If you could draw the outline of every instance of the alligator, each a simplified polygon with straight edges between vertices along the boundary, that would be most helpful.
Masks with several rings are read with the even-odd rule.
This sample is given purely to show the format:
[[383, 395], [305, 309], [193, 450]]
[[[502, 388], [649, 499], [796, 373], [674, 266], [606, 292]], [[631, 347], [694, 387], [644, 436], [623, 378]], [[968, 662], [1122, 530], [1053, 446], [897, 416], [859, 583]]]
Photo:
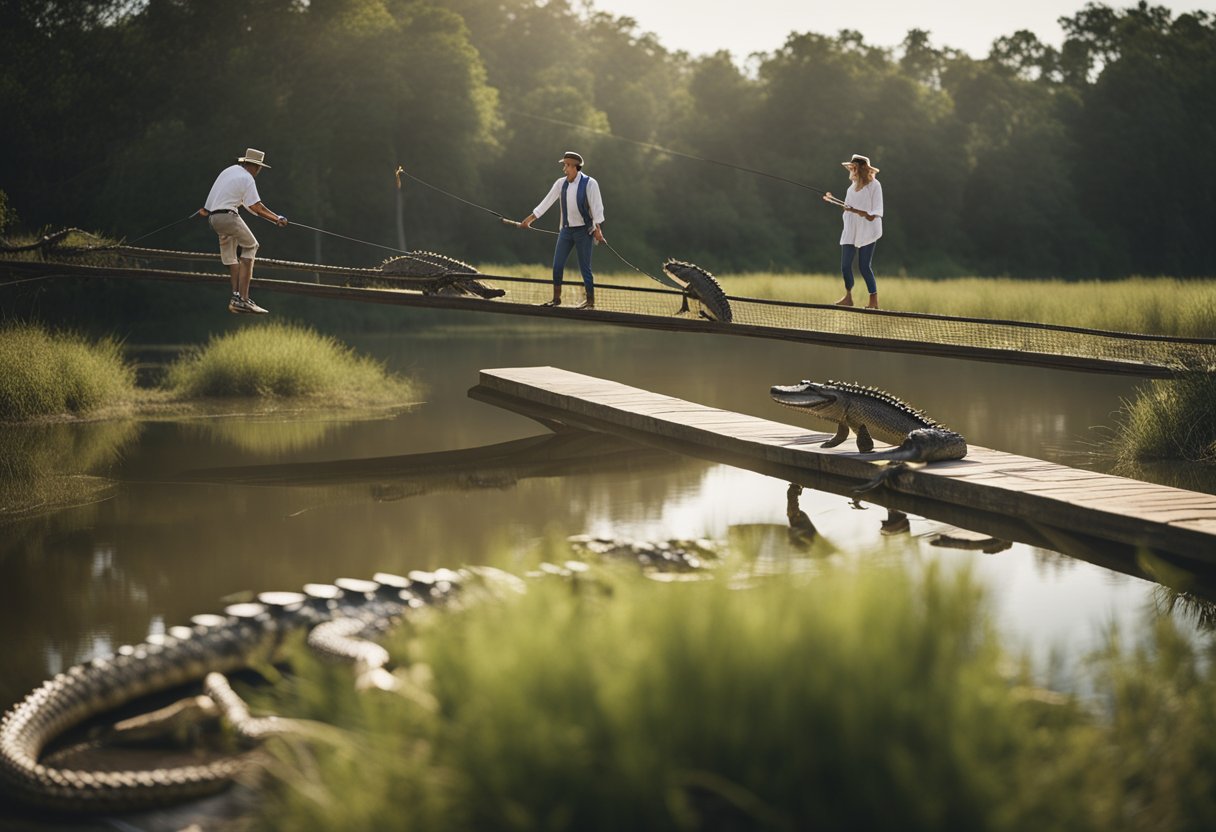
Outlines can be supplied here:
[[838, 424], [837, 433], [821, 447], [837, 447], [848, 437], [851, 429], [856, 432], [856, 443], [859, 451], [869, 454], [874, 450], [874, 438], [898, 447], [875, 454], [874, 458], [898, 461], [925, 462], [963, 459], [967, 452], [967, 444], [963, 436], [946, 428], [924, 414], [884, 391], [856, 384], [831, 381], [820, 383], [804, 380], [795, 385], [771, 387], [770, 396], [779, 404]]
[[120, 647], [115, 654], [77, 665], [47, 681], [10, 709], [0, 723], [0, 786], [23, 802], [63, 812], [106, 812], [148, 807], [200, 797], [221, 790], [253, 763], [248, 755], [230, 755], [208, 763], [123, 771], [79, 770], [58, 766], [43, 753], [54, 740], [87, 721], [153, 695], [202, 681], [204, 694], [162, 710], [176, 714], [193, 702], [205, 716], [223, 716], [245, 739], [254, 740], [290, 728], [291, 720], [251, 719], [222, 675], [277, 660], [290, 633], [308, 630], [308, 646], [325, 656], [355, 664], [362, 686], [392, 687], [394, 676], [385, 669], [389, 656], [382, 646], [368, 640], [389, 630], [413, 609], [446, 601], [462, 586], [517, 583], [520, 579], [483, 566], [459, 571], [411, 572], [405, 577], [379, 572], [372, 580], [340, 579], [332, 584], [308, 584], [302, 592], [270, 592], [257, 595], [257, 601], [230, 605], [222, 615], [196, 615], [189, 626], [176, 626], [137, 645]]
[[700, 304], [699, 315], [707, 319], [727, 323], [733, 321], [733, 313], [725, 292], [714, 276], [706, 270], [692, 263], [674, 259], [669, 259], [663, 263], [662, 271], [669, 279], [664, 283], [683, 292], [682, 306], [675, 314], [690, 312], [689, 298], [695, 298]]
[[486, 299], [501, 297], [506, 294], [505, 290], [485, 284], [472, 276], [480, 274], [477, 269], [467, 263], [435, 252], [417, 251], [408, 254], [388, 259], [381, 264], [380, 271], [385, 278], [395, 281], [406, 281], [419, 284], [424, 295], [474, 295]]

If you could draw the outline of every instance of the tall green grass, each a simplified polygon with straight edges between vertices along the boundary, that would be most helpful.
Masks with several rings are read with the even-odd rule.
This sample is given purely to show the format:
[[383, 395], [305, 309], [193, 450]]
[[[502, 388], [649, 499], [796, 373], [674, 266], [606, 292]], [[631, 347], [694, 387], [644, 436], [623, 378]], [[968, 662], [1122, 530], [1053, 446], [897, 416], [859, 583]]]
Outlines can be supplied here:
[[53, 333], [38, 325], [16, 324], [0, 328], [0, 421], [21, 421], [50, 416], [67, 415], [79, 416], [95, 412], [104, 407], [131, 404], [136, 397], [134, 368], [124, 361], [120, 344], [114, 339], [91, 340], [69, 333]]
[[[1095, 329], [1195, 337], [1211, 337], [1216, 316], [1216, 280], [1157, 277], [1137, 277], [1105, 281], [1074, 281], [968, 277], [943, 280], [878, 274], [880, 305], [889, 310], [1046, 323]], [[840, 276], [821, 274], [800, 275], [768, 273], [720, 274], [715, 274], [728, 295], [822, 304], [833, 303], [844, 291]], [[598, 284], [657, 286], [655, 282], [631, 271], [596, 274]], [[485, 272], [548, 279], [551, 273], [544, 266], [481, 266]], [[658, 274], [658, 264], [649, 270]], [[713, 264], [699, 264], [711, 270]]]
[[247, 327], [213, 338], [204, 346], [191, 351], [168, 369], [166, 385], [177, 397], [323, 397], [332, 405], [406, 402], [418, 393], [410, 380], [387, 373], [380, 362], [359, 355], [336, 339], [297, 325], [274, 322]]
[[348, 671], [308, 663], [277, 709], [335, 723], [351, 731], [346, 741], [307, 748], [296, 743], [278, 757], [278, 780], [262, 807], [261, 827], [274, 829], [559, 830], [778, 829], [969, 830], [1204, 829], [1216, 821], [1216, 670], [1169, 625], [1156, 629], [1152, 648], [1130, 656], [1114, 647], [1099, 662], [1099, 700], [1089, 703], [1029, 686], [1023, 665], [995, 636], [981, 593], [965, 574], [831, 568], [800, 585], [788, 577], [740, 591], [721, 581], [674, 585], [619, 579], [607, 590], [541, 584], [514, 603], [443, 612], [418, 622], [392, 646], [410, 681], [409, 696], [354, 691]]
[[1151, 382], [1139, 390], [1136, 399], [1124, 402], [1111, 444], [1119, 460], [1126, 464], [1159, 459], [1180, 459], [1196, 462], [1216, 463], [1216, 374], [1192, 373], [1168, 380]]

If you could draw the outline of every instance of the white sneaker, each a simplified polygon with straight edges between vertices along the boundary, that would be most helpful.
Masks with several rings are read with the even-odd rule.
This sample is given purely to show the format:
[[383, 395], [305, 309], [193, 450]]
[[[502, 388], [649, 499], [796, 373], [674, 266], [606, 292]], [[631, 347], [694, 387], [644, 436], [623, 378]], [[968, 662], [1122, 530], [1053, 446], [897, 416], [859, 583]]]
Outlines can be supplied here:
[[228, 305], [228, 312], [236, 314], [242, 314], [249, 311], [245, 306], [245, 302], [237, 295], [233, 294], [230, 298]]
[[256, 314], [269, 314], [268, 310], [258, 305], [250, 298], [244, 300], [245, 311]]

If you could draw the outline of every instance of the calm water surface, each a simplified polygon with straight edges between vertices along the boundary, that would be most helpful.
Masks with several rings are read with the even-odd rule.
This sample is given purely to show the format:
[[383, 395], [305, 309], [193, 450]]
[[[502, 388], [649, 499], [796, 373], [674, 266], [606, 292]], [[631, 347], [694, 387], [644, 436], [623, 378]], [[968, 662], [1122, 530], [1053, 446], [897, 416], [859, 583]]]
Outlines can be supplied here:
[[[613, 455], [610, 463], [568, 473], [539, 470], [519, 479], [489, 470], [421, 480], [355, 472], [339, 484], [258, 486], [200, 481], [198, 469], [362, 459], [470, 448], [547, 433], [531, 420], [467, 398], [481, 368], [550, 365], [612, 379], [678, 397], [785, 422], [798, 416], [769, 402], [767, 387], [806, 378], [861, 381], [893, 392], [966, 435], [972, 443], [1083, 467], [1104, 467], [1090, 453], [1123, 399], [1133, 396], [1136, 382], [1120, 378], [701, 335], [654, 333], [594, 325], [505, 323], [450, 312], [437, 327], [403, 311], [400, 334], [359, 339], [352, 346], [425, 383], [425, 402], [392, 418], [359, 420], [307, 413], [142, 422], [110, 434], [119, 454], [97, 472], [119, 483], [107, 500], [0, 527], [0, 623], [10, 640], [0, 659], [0, 697], [6, 706], [50, 673], [222, 605], [225, 598], [245, 590], [294, 589], [309, 581], [483, 562], [491, 549], [531, 553], [568, 535], [588, 533], [623, 538], [740, 537], [760, 550], [760, 560], [797, 557], [787, 541], [786, 483], [730, 467], [655, 452]], [[990, 590], [999, 622], [1012, 638], [1041, 658], [1053, 653], [1072, 659], [1093, 646], [1110, 623], [1138, 630], [1156, 595], [1153, 584], [1020, 543], [993, 555], [929, 546], [939, 523], [913, 517], [909, 536], [891, 539], [879, 532], [886, 509], [808, 489], [800, 503], [821, 534], [814, 555], [866, 564], [899, 560], [968, 564]], [[100, 426], [76, 425], [77, 441], [86, 447]]]

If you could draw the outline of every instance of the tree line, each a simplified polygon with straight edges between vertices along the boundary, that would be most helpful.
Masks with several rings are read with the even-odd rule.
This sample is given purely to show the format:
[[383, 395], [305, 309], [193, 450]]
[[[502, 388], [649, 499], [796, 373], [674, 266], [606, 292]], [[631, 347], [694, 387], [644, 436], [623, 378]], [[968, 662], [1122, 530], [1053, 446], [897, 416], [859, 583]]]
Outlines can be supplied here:
[[[525, 216], [557, 176], [560, 152], [576, 148], [604, 189], [608, 238], [622, 254], [648, 270], [669, 255], [691, 260], [717, 273], [748, 270], [835, 271], [840, 216], [806, 188], [687, 158], [694, 156], [754, 169], [841, 194], [848, 185], [839, 163], [858, 151], [882, 168], [887, 218], [876, 261], [880, 274], [1094, 277], [1216, 275], [1216, 17], [1141, 4], [1126, 9], [1091, 3], [1062, 21], [1066, 37], [1058, 50], [1023, 30], [997, 39], [983, 59], [932, 42], [929, 32], [913, 29], [897, 48], [870, 45], [863, 31], [793, 32], [781, 47], [739, 65], [724, 51], [698, 57], [667, 49], [632, 20], [563, 0], [13, 0], [0, 7], [1, 190], [27, 230], [72, 224], [130, 239], [186, 216], [200, 206], [216, 173], [249, 146], [264, 149], [273, 168], [257, 180], [266, 204], [295, 221], [383, 246], [433, 250], [476, 262], [548, 261], [552, 239], [502, 226], [491, 213]], [[254, 220], [266, 255], [368, 266], [391, 253], [297, 227], [279, 231]], [[202, 221], [192, 219], [150, 237], [147, 244], [208, 250], [215, 241]], [[393, 174], [398, 164], [415, 177], [488, 209], [482, 210]]]

